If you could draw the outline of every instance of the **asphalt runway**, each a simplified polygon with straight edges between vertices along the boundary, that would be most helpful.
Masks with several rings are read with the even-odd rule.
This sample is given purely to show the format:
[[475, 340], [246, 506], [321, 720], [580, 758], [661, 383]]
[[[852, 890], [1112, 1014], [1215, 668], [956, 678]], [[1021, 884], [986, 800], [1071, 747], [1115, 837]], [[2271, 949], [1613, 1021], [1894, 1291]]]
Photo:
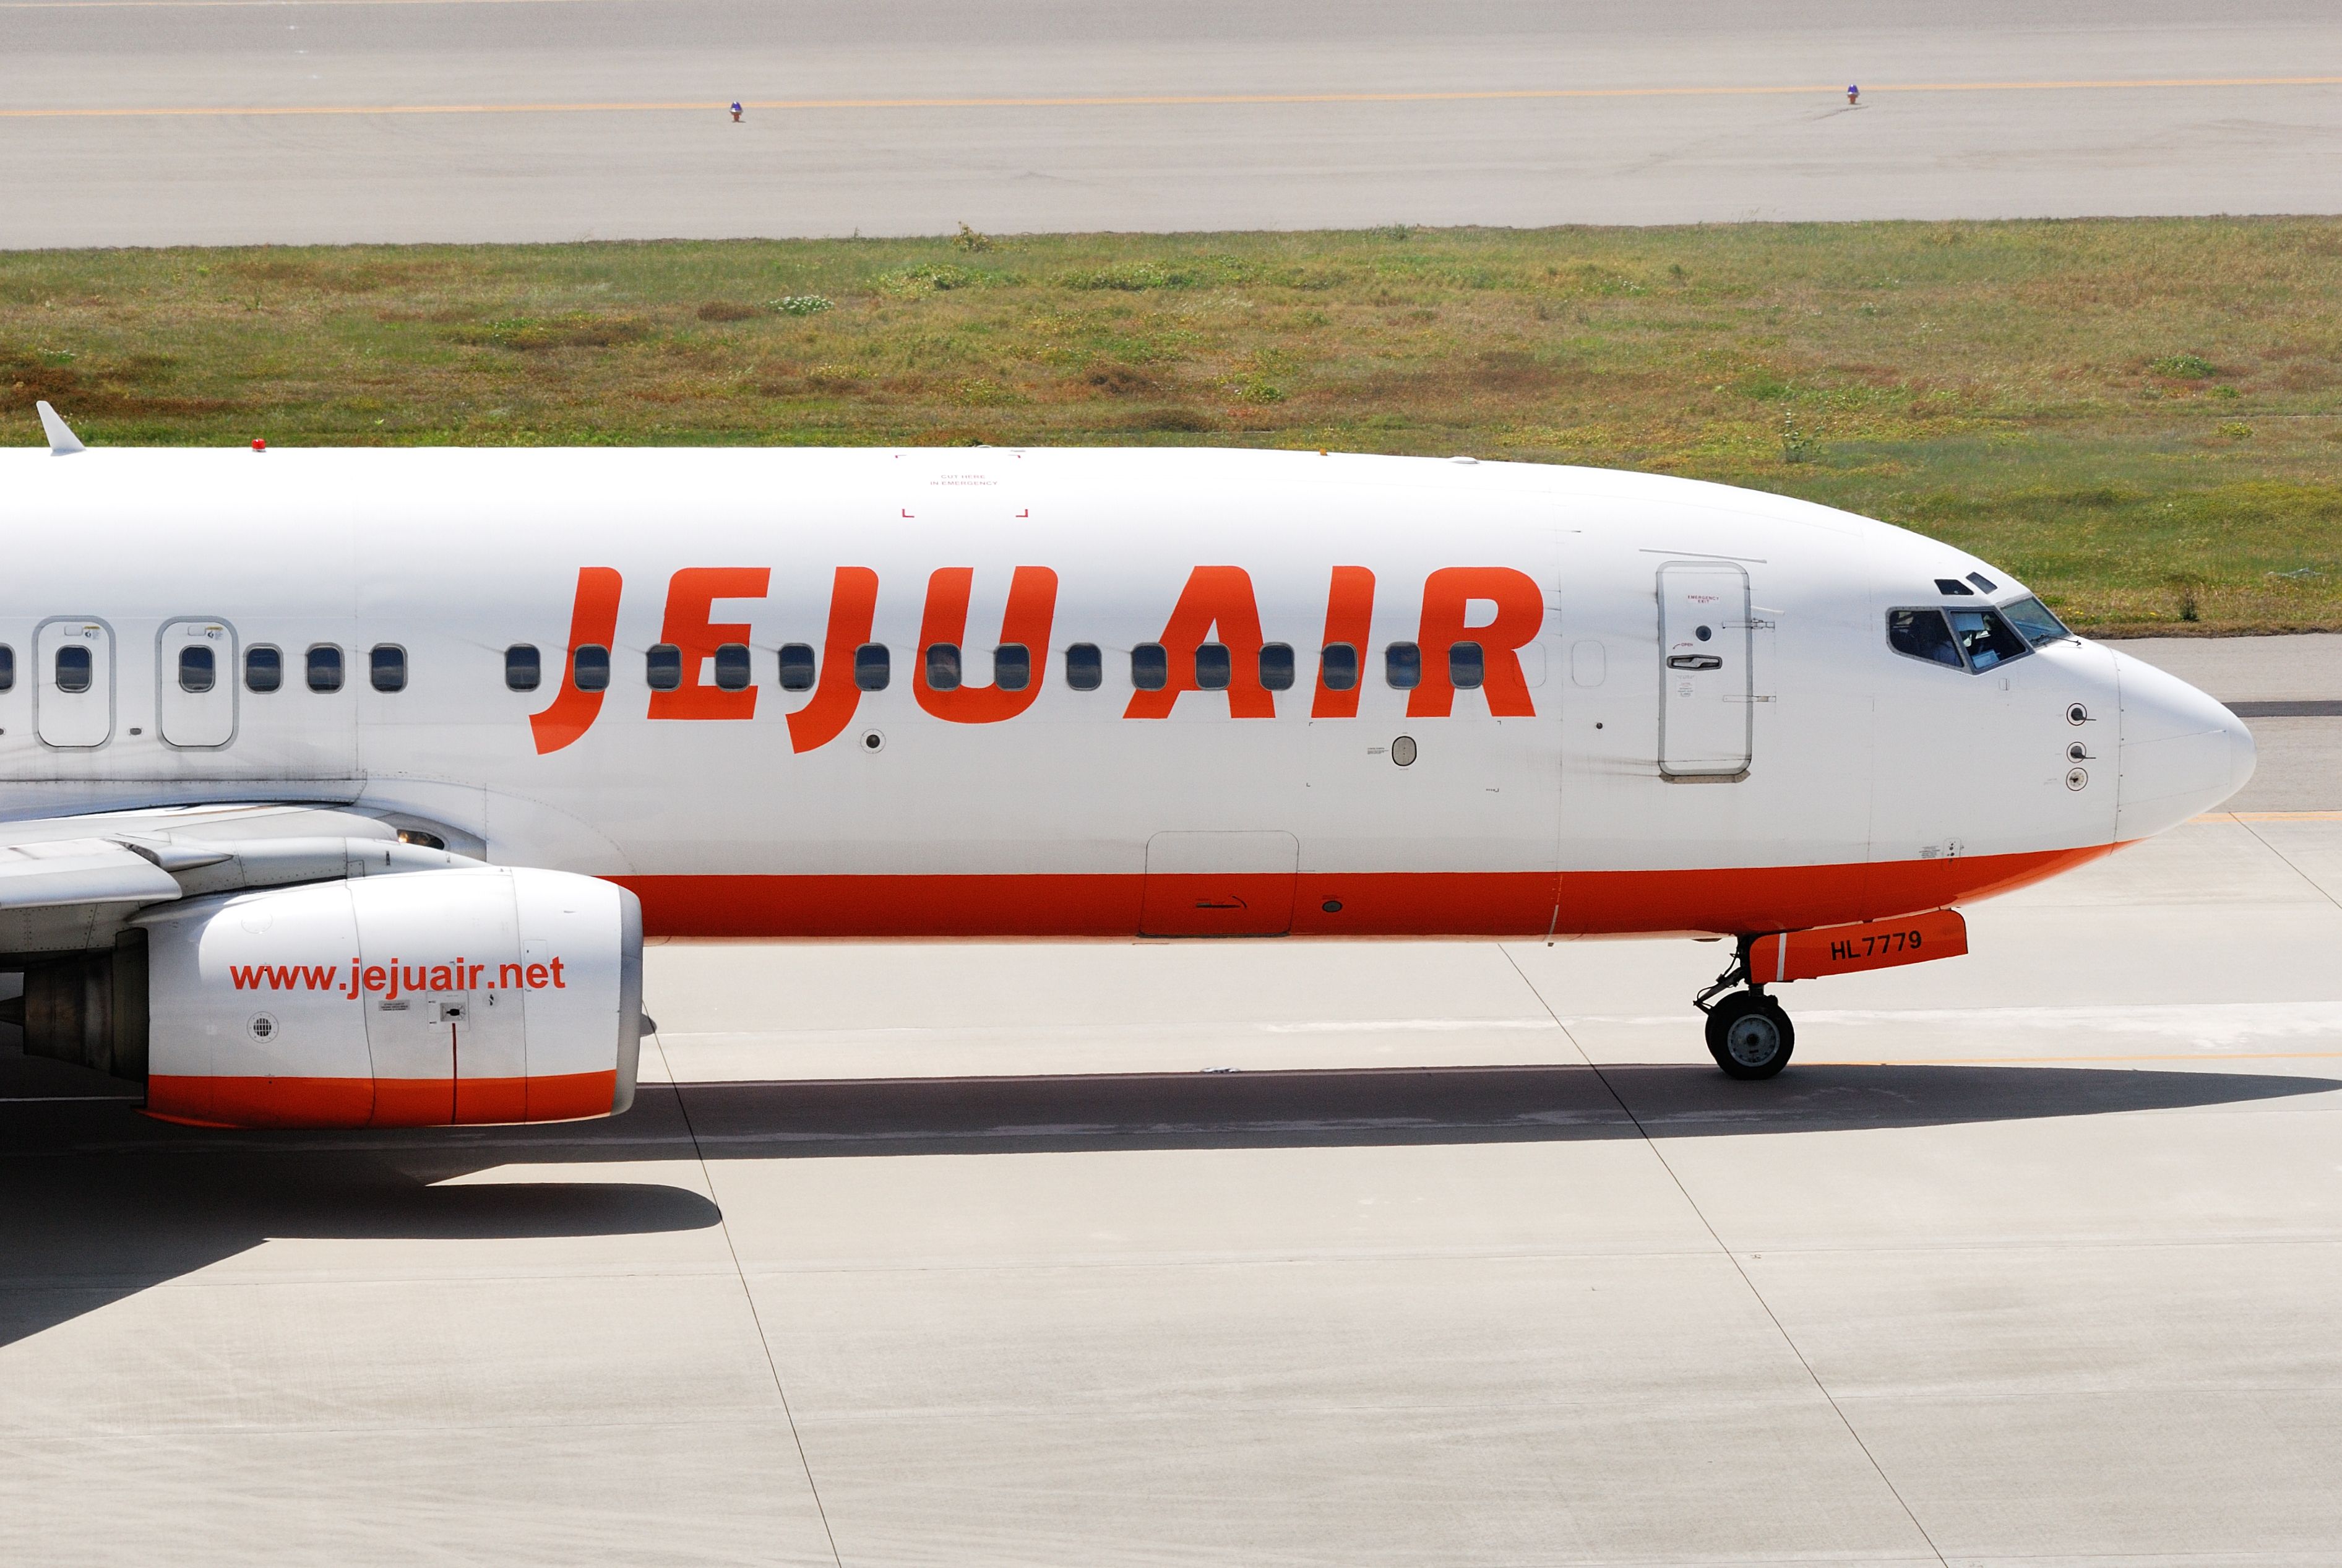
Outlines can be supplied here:
[[[2323, 805], [2217, 814], [2047, 885], [1975, 907], [1970, 958], [1789, 988], [1799, 1059], [1771, 1084], [1731, 1084], [1705, 1062], [1687, 1000], [1721, 955], [1698, 944], [665, 944], [649, 954], [647, 998], [663, 1028], [629, 1116], [565, 1128], [362, 1136], [201, 1134], [143, 1121], [106, 1081], [0, 1054], [0, 1561], [50, 1564], [330, 1563], [1045, 1564], [2332, 1563], [2342, 1534], [2342, 774], [2267, 783]], [[2342, 639], [2130, 645], [2279, 702], [2342, 697]]]
[[2342, 211], [2342, 14], [2327, 0], [1492, 0], [1440, 7], [1399, 1], [808, 0], [0, 0], [0, 246], [823, 235], [1001, 232], [2130, 215]]

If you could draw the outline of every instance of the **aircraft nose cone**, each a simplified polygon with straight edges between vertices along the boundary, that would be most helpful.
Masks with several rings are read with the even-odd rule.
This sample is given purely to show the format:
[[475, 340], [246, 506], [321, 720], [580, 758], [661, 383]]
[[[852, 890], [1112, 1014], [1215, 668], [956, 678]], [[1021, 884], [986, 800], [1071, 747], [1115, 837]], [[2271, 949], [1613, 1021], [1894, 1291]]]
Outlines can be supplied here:
[[2215, 699], [2155, 666], [2117, 652], [2115, 655], [2119, 704], [2119, 753], [2117, 839], [2128, 842], [2161, 832], [2229, 799], [2251, 776], [2257, 760], [2253, 737], [2237, 716]]

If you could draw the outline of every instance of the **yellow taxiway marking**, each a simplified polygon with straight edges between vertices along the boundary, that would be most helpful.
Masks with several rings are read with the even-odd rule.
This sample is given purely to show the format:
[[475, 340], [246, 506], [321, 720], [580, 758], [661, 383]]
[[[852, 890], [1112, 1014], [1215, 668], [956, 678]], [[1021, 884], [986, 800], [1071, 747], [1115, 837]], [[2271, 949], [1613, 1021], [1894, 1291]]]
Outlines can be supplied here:
[[[796, 99], [744, 101], [744, 108], [758, 111], [796, 111], [1356, 105], [1632, 98], [1826, 95], [1842, 95], [1843, 86], [1803, 85], [1616, 87], [1394, 92], [1201, 94]], [[95, 118], [706, 113], [727, 106], [712, 101], [609, 101], [605, 102], [408, 105], [196, 105], [0, 108], [0, 118]], [[1865, 89], [1870, 96], [1894, 94], [2197, 89], [2342, 85], [2342, 75], [1887, 84]], [[455, 0], [365, 0], [369, 3], [458, 3]], [[150, 4], [185, 4], [187, 0], [144, 0]]]

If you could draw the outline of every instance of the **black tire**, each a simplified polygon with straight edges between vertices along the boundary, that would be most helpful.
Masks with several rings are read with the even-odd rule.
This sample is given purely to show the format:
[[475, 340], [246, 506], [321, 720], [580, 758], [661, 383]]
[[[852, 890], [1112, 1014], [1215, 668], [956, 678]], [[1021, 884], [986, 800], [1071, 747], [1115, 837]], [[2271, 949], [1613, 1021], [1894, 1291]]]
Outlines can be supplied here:
[[1740, 991], [1719, 1001], [1706, 1016], [1707, 1045], [1719, 1068], [1735, 1080], [1754, 1081], [1775, 1077], [1790, 1062], [1795, 1044], [1795, 1028], [1784, 1010], [1771, 997]]

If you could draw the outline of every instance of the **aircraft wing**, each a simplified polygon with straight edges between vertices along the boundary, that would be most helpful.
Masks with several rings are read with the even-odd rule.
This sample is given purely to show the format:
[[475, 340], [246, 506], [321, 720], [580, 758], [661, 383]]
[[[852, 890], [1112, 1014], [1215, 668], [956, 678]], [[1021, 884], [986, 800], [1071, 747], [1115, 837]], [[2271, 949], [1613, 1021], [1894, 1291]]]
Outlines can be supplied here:
[[0, 909], [33, 909], [83, 904], [143, 904], [182, 897], [181, 884], [155, 860], [120, 843], [93, 836], [12, 844], [0, 844]]
[[478, 864], [477, 858], [404, 839], [397, 824], [347, 808], [265, 803], [243, 803], [125, 811], [0, 823], [0, 954], [23, 956], [105, 948], [142, 907], [206, 894], [400, 871]]

